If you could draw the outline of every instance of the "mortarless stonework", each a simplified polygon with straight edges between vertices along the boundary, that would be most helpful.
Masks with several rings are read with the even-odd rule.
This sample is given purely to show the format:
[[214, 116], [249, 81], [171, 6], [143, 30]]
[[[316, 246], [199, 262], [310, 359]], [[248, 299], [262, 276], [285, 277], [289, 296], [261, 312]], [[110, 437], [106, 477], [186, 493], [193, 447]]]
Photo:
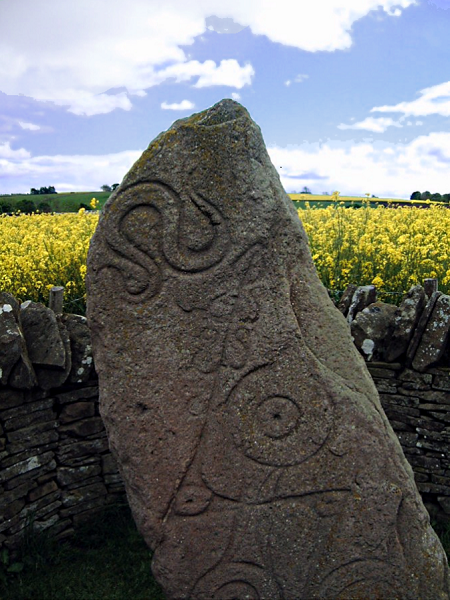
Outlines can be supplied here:
[[351, 342], [348, 324], [331, 302], [314, 269], [303, 228], [269, 158], [259, 129], [241, 105], [226, 99], [206, 111], [177, 122], [153, 141], [107, 203], [90, 247], [88, 262], [88, 314], [99, 381], [101, 410], [112, 451], [117, 456], [136, 523], [154, 553], [152, 569], [169, 599], [267, 599], [358, 598], [441, 599], [449, 597], [447, 561], [415, 486], [411, 470], [380, 405], [378, 395], [362, 359]]

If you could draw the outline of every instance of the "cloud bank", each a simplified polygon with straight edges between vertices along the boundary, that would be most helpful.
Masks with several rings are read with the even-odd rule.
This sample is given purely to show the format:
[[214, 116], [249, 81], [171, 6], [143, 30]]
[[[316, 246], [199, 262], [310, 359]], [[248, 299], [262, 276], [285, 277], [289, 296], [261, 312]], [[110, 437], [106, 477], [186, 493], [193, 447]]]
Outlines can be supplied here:
[[[19, 94], [65, 106], [74, 114], [90, 116], [118, 109], [130, 111], [133, 95], [142, 95], [145, 90], [170, 78], [178, 82], [189, 82], [197, 88], [219, 85], [237, 89], [250, 85], [255, 75], [252, 65], [239, 63], [236, 59], [229, 58], [220, 62], [190, 60], [185, 50], [199, 36], [211, 30], [232, 32], [247, 27], [256, 35], [265, 35], [270, 41], [312, 52], [343, 50], [352, 46], [351, 31], [353, 24], [373, 10], [382, 10], [391, 17], [397, 17], [408, 7], [417, 4], [417, 0], [319, 0], [301, 3], [296, 0], [226, 0], [202, 0], [189, 4], [182, 0], [135, 0], [131, 3], [125, 0], [79, 0], [75, 3], [47, 0], [39, 2], [32, 0], [3, 0], [0, 4], [0, 91], [10, 95]], [[124, 87], [128, 93], [105, 95], [105, 89]]]

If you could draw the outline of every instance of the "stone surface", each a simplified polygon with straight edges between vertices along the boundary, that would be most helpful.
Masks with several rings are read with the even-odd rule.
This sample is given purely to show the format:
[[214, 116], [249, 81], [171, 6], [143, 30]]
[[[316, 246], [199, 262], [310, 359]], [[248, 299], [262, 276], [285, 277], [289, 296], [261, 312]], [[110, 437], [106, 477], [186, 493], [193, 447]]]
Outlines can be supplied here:
[[377, 292], [375, 286], [371, 285], [361, 286], [357, 288], [353, 295], [351, 303], [348, 310], [347, 317], [348, 322], [351, 323], [359, 312], [370, 305], [377, 301]]
[[23, 353], [23, 347], [24, 347], [22, 335], [11, 304], [3, 301], [0, 297], [0, 383], [6, 385], [14, 365], [18, 362]]
[[81, 383], [86, 382], [90, 379], [93, 369], [93, 360], [92, 355], [90, 334], [86, 317], [73, 314], [68, 314], [62, 316], [62, 321], [67, 329], [70, 339], [71, 356], [72, 362], [70, 374], [70, 381], [74, 383]]
[[438, 298], [442, 295], [440, 291], [436, 291], [430, 297], [420, 317], [406, 352], [406, 365], [410, 366], [415, 356], [415, 354], [420, 343], [424, 332], [426, 328], [430, 317], [433, 311]]
[[35, 365], [59, 367], [64, 368], [66, 361], [65, 345], [61, 337], [60, 329], [55, 315], [52, 310], [40, 303], [30, 302], [24, 302], [20, 312], [22, 327], [27, 344], [28, 354], [31, 362]]
[[342, 296], [337, 306], [341, 313], [345, 316], [347, 316], [350, 307], [352, 303], [353, 296], [358, 286], [355, 284], [349, 284], [344, 291]]
[[[381, 407], [378, 395], [361, 357], [352, 343], [347, 322], [333, 305], [315, 272], [303, 228], [268, 156], [259, 129], [242, 106], [227, 99], [204, 112], [178, 122], [154, 140], [107, 203], [90, 247], [88, 263], [88, 315], [99, 382], [101, 409], [113, 453], [117, 457], [135, 520], [154, 553], [152, 567], [168, 599], [283, 598], [366, 598], [441, 599], [449, 597], [447, 562], [415, 486], [412, 472]], [[72, 491], [62, 502], [74, 502]]]
[[68, 331], [61, 318], [59, 315], [56, 319], [57, 327], [59, 331], [59, 337], [62, 343], [64, 351], [64, 364], [57, 366], [36, 366], [35, 369], [37, 379], [39, 387], [44, 390], [48, 390], [61, 387], [67, 380], [71, 371], [72, 364], [71, 349], [71, 343]]
[[384, 353], [394, 327], [394, 319], [397, 307], [391, 304], [381, 302], [377, 302], [370, 305], [359, 312], [351, 323], [351, 333], [356, 347], [362, 354], [366, 360], [382, 360], [385, 358]]
[[400, 304], [394, 319], [394, 328], [385, 353], [385, 357], [387, 361], [392, 362], [396, 360], [405, 353], [407, 349], [426, 303], [426, 296], [423, 286], [413, 286], [408, 292]]
[[420, 372], [426, 371], [428, 367], [438, 362], [445, 352], [450, 333], [450, 296], [445, 295], [441, 295], [437, 300], [419, 344], [412, 363], [413, 368]]

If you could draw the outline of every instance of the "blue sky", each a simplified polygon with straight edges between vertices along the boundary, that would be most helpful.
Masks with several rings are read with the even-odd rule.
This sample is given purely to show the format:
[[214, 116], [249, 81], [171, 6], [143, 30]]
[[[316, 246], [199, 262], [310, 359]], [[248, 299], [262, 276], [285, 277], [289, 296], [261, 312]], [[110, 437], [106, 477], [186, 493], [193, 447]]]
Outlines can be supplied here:
[[191, 3], [181, 0], [81, 0], [69, 3], [59, 0], [0, 0], [0, 193], [29, 192], [30, 188], [53, 185], [59, 191], [94, 191], [120, 181], [152, 139], [177, 119], [205, 109], [227, 96], [241, 102], [261, 128], [270, 155], [287, 192], [299, 191], [306, 185], [314, 193], [340, 191], [342, 195], [373, 194], [377, 196], [407, 198], [414, 190], [450, 193], [450, 0], [207, 0]]

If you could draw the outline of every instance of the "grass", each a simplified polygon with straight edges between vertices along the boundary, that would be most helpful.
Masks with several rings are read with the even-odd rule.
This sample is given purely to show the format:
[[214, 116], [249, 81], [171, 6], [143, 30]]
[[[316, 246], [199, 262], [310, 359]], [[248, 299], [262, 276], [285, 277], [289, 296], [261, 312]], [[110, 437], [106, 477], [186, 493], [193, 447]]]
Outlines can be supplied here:
[[4, 551], [0, 565], [0, 600], [164, 600], [165, 596], [152, 576], [150, 567], [151, 553], [140, 535], [137, 531], [127, 506], [110, 507], [76, 530], [75, 535], [68, 541], [60, 542], [53, 540], [46, 532], [26, 534], [18, 555], [12, 559]]
[[8, 210], [3, 210], [3, 212], [14, 212], [20, 207], [20, 203], [24, 201], [32, 201], [37, 209], [41, 203], [49, 204], [49, 212], [77, 212], [83, 204], [88, 207], [91, 201], [94, 196], [99, 202], [100, 210], [112, 192], [79, 192], [35, 195], [25, 194], [0, 195], [0, 214], [3, 206], [7, 205]]
[[[0, 561], [0, 600], [164, 600], [165, 596], [151, 574], [150, 565], [151, 554], [135, 527], [128, 506], [123, 505], [106, 509], [94, 519], [79, 527], [70, 541], [60, 542], [53, 540], [44, 532], [25, 535], [23, 544], [13, 561], [4, 551]], [[449, 557], [450, 551], [450, 525], [432, 523]]]

